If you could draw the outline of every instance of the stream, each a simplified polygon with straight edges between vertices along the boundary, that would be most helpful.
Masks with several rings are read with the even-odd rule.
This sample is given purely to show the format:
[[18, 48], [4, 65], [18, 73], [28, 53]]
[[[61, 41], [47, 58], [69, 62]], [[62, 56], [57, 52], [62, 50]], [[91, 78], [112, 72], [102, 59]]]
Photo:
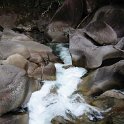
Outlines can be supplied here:
[[87, 70], [83, 68], [75, 67], [70, 67], [66, 69], [62, 66], [72, 65], [71, 57], [68, 49], [68, 45], [62, 44], [57, 44], [53, 46], [58, 55], [64, 62], [64, 64], [57, 63], [55, 64], [56, 70], [56, 80], [54, 81], [44, 81], [44, 83], [41, 89], [40, 90], [33, 93], [28, 104], [29, 112], [29, 124], [51, 124], [51, 120], [57, 116], [60, 116], [67, 120], [70, 120], [76, 118], [80, 118], [83, 114], [87, 115], [90, 120], [92, 120], [95, 118], [101, 119], [102, 118], [102, 111], [97, 108], [88, 104], [83, 97], [83, 96], [77, 93], [76, 92], [78, 84], [81, 82], [81, 77], [85, 75], [87, 72]]

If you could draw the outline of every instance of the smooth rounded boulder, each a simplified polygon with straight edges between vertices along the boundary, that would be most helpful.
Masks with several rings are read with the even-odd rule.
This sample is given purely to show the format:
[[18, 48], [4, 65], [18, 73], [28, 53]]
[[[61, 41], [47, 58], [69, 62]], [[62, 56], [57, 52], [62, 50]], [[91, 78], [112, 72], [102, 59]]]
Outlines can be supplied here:
[[19, 54], [25, 57], [25, 58], [29, 58], [30, 56], [29, 50], [23, 45], [22, 45], [18, 43], [6, 41], [1, 41], [0, 44], [0, 59], [3, 60], [10, 56], [11, 55], [18, 53]]
[[111, 44], [116, 44], [117, 42], [117, 36], [116, 32], [112, 29], [113, 28], [104, 22], [100, 21], [96, 21], [91, 23], [90, 23], [86, 26], [85, 31], [86, 34], [91, 38], [98, 44], [100, 45]]
[[12, 111], [25, 104], [26, 104], [26, 103], [29, 99], [31, 95], [31, 88], [32, 84], [31, 80], [27, 77], [26, 72], [22, 69], [19, 68], [12, 65], [0, 65], [0, 115], [2, 115], [10, 111]]
[[102, 21], [106, 23], [112, 27], [117, 34], [117, 38], [118, 36], [119, 38], [124, 36], [124, 30], [123, 26], [124, 28], [124, 22], [123, 24], [124, 20], [124, 8], [120, 6], [105, 6], [103, 7], [98, 10], [97, 11], [94, 16], [91, 22], [98, 21]]

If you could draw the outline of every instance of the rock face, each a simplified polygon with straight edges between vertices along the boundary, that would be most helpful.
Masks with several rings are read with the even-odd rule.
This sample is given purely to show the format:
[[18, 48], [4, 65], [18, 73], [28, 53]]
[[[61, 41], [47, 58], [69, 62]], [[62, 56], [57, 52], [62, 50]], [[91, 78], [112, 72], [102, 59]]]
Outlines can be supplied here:
[[2, 42], [9, 41], [10, 43], [10, 41], [15, 43], [16, 45], [17, 43], [22, 45], [26, 47], [31, 53], [31, 51], [44, 52], [52, 52], [52, 49], [44, 45], [33, 41], [34, 40], [30, 38], [23, 34], [16, 33], [13, 31], [9, 29], [5, 29], [3, 32], [2, 39], [1, 38]]
[[68, 38], [67, 35], [70, 27], [74, 27], [78, 25], [77, 24], [81, 21], [82, 16], [84, 16], [86, 11], [85, 9], [86, 9], [84, 5], [84, 1], [82, 0], [65, 0], [62, 6], [57, 10], [50, 23], [48, 26], [48, 28], [47, 33], [50, 38], [53, 42], [68, 42]]
[[[75, 33], [71, 34], [70, 35], [70, 47], [69, 45], [70, 52], [72, 56], [72, 59], [73, 65], [78, 66], [79, 66], [92, 69], [95, 68], [97, 68], [101, 66], [104, 60], [115, 58], [124, 58], [124, 55], [122, 51], [115, 48], [114, 49], [114, 45], [98, 46], [95, 44], [93, 40], [85, 35], [85, 31], [83, 30], [77, 30]], [[118, 44], [119, 49], [121, 49], [123, 48], [119, 45]], [[100, 44], [100, 41], [99, 42]]]
[[52, 40], [52, 42], [68, 42], [68, 36], [67, 35], [69, 31], [70, 26], [69, 25], [69, 24], [63, 22], [57, 21], [55, 22], [53, 22], [49, 24], [48, 29], [46, 36], [49, 37], [50, 40]]
[[115, 6], [106, 6], [101, 8], [95, 13], [95, 14], [92, 20], [92, 22], [97, 21], [102, 21], [106, 23], [112, 27], [115, 31], [116, 32], [118, 37], [123, 37], [124, 35], [124, 28], [121, 27], [124, 27], [124, 22], [123, 24], [124, 20], [124, 8], [120, 6], [119, 7]]
[[[32, 41], [34, 40], [30, 38], [23, 34], [20, 34], [8, 29], [5, 29], [3, 33], [2, 38], [0, 44], [1, 44], [0, 48], [1, 60], [1, 64], [9, 64], [22, 68], [26, 70], [28, 74], [28, 76], [38, 80], [43, 78], [44, 80], [49, 79], [50, 81], [50, 77], [52, 78], [51, 80], [55, 79], [55, 69], [53, 69], [52, 74], [51, 73], [47, 73], [49, 75], [46, 75], [46, 73], [47, 71], [46, 68], [50, 68], [49, 67], [50, 63], [61, 62], [59, 58], [52, 53], [52, 49], [49, 47], [39, 43]], [[55, 68], [53, 63], [51, 68]], [[43, 72], [43, 69], [45, 69], [46, 71]], [[51, 69], [47, 69], [49, 70]]]
[[115, 31], [110, 27], [112, 26], [110, 26], [104, 22], [96, 21], [94, 22], [93, 22], [86, 26], [85, 31], [85, 33], [97, 43], [101, 45], [110, 44], [116, 44], [117, 42], [117, 35]]
[[15, 26], [17, 19], [17, 15], [14, 13], [7, 13], [3, 12], [5, 13], [0, 14], [0, 25], [5, 28], [11, 28]]
[[29, 58], [30, 56], [29, 50], [23, 45], [13, 42], [5, 41], [1, 41], [0, 44], [0, 59], [5, 59], [11, 55], [18, 53], [19, 54], [25, 57], [25, 58]]
[[26, 72], [24, 70], [11, 65], [0, 65], [0, 115], [2, 115], [19, 107], [25, 103], [26, 100], [30, 98], [31, 92], [31, 80], [26, 76]]
[[43, 68], [43, 70], [42, 74], [43, 72], [42, 76], [42, 80], [55, 80], [55, 77], [56, 69], [53, 63], [49, 63], [48, 65]]
[[85, 78], [84, 78], [81, 86], [80, 87], [82, 92], [84, 92], [84, 94], [95, 96], [100, 94], [108, 90], [113, 89], [123, 89], [124, 87], [124, 83], [123, 85], [124, 79], [124, 60], [122, 60], [118, 62], [117, 63], [110, 66], [103, 67], [98, 69], [94, 71]]
[[[110, 6], [105, 6], [96, 11], [95, 15], [94, 16], [88, 25], [86, 25], [81, 31], [81, 29], [72, 34], [70, 34], [70, 50], [72, 57], [73, 64], [76, 66], [79, 66], [89, 68], [91, 69], [100, 67], [105, 60], [109, 60], [113, 58], [115, 58], [117, 61], [118, 58], [122, 58], [124, 57], [123, 48], [124, 50], [123, 46], [124, 42], [123, 41], [124, 32], [122, 27], [124, 27], [123, 20], [124, 22], [124, 9], [119, 6], [120, 7]], [[122, 38], [121, 40], [118, 38]]]
[[10, 114], [2, 116], [1, 118], [0, 116], [0, 123], [3, 124], [29, 124], [29, 120], [28, 113], [20, 113], [16, 114], [10, 113]]

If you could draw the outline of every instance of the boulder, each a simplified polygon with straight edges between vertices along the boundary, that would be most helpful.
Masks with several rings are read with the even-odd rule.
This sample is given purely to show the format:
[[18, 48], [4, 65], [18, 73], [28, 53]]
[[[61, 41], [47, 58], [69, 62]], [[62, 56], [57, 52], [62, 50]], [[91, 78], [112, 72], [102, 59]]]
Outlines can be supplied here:
[[61, 42], [59, 43], [64, 42], [66, 42], [64, 43], [68, 42], [68, 36], [69, 28], [70, 28], [69, 24], [59, 21], [55, 21], [57, 22], [53, 22], [48, 25], [47, 30], [46, 37], [48, 37], [47, 40], [49, 37], [50, 42], [52, 39], [52, 42]]
[[[37, 42], [35, 42], [30, 38], [23, 34], [15, 33], [14, 31], [7, 29], [5, 29], [3, 33], [2, 39], [1, 40], [1, 44], [5, 45], [4, 46], [2, 50], [1, 48], [0, 50], [0, 54], [3, 49], [4, 49], [4, 51], [6, 46], [8, 48], [10, 44], [12, 44], [11, 49], [12, 50], [6, 53], [5, 51], [5, 54], [9, 54], [5, 56], [7, 56], [7, 57], [13, 54], [18, 53], [22, 55], [27, 58], [31, 58], [29, 59], [34, 62], [39, 63], [44, 59], [41, 58], [46, 58], [52, 62], [56, 62], [60, 61], [60, 59], [52, 53], [52, 49], [49, 47], [45, 45], [41, 44]], [[21, 51], [18, 47], [21, 46], [25, 47], [26, 50]], [[24, 51], [25, 53], [20, 53]], [[26, 51], [27, 49], [28, 53], [26, 52], [25, 51]], [[4, 52], [2, 52], [3, 54], [4, 55]], [[16, 50], [17, 48], [18, 50], [18, 51]], [[31, 57], [29, 56], [31, 55], [32, 56]], [[30, 54], [30, 55], [26, 55], [29, 54]]]
[[0, 115], [2, 115], [10, 111], [12, 111], [16, 109], [21, 106], [25, 105], [28, 101], [31, 95], [32, 91], [32, 84], [34, 81], [27, 77], [26, 72], [22, 69], [19, 68], [12, 65], [0, 65]]
[[117, 35], [115, 31], [110, 27], [112, 26], [110, 26], [104, 22], [100, 21], [102, 22], [98, 21], [94, 21], [96, 22], [93, 22], [87, 25], [85, 29], [85, 33], [91, 38], [95, 41], [93, 42], [95, 42], [100, 45], [111, 44], [116, 44], [117, 42]]
[[14, 54], [10, 56], [5, 60], [1, 60], [1, 63], [5, 65], [13, 65], [20, 68], [25, 69], [26, 69], [26, 66], [28, 62], [28, 60], [24, 58], [24, 57], [19, 54]]
[[55, 80], [56, 79], [55, 75], [56, 77], [56, 69], [54, 64], [53, 63], [49, 63], [47, 66], [43, 67], [42, 66], [43, 70], [42, 74], [43, 72], [42, 76], [42, 80]]
[[[50, 70], [49, 68], [49, 63], [63, 62], [60, 59], [52, 53], [52, 49], [49, 47], [44, 45], [37, 42], [35, 42], [30, 38], [26, 36], [23, 34], [15, 33], [14, 31], [7, 29], [5, 29], [3, 33], [2, 40], [0, 43], [1, 44], [3, 44], [0, 47], [3, 49], [0, 49], [0, 53], [2, 57], [1, 58], [1, 63], [4, 64], [9, 64], [14, 65], [21, 68], [25, 69], [27, 72], [29, 77], [31, 77], [37, 80], [41, 79], [40, 80], [42, 79], [42, 76], [44, 80], [47, 80], [49, 76], [49, 81], [52, 77], [52, 79], [55, 79], [55, 71], [51, 74], [50, 72], [50, 76], [47, 72], [48, 76], [46, 76], [47, 69]], [[22, 50], [21, 50], [20, 46], [23, 46], [28, 52], [30, 56], [26, 57], [23, 54], [26, 52]], [[43, 68], [45, 69], [44, 72], [44, 76], [43, 75]], [[53, 66], [55, 68], [54, 64], [52, 64]], [[9, 49], [6, 48], [10, 47], [9, 48]], [[6, 50], [5, 52], [3, 51]], [[2, 60], [5, 59], [7, 60]], [[12, 45], [14, 46], [11, 46]], [[52, 69], [51, 67], [50, 68]]]
[[124, 92], [119, 90], [109, 90], [105, 92], [98, 97], [102, 99], [103, 98], [109, 97], [119, 99], [124, 100]]
[[30, 57], [30, 55], [29, 51], [25, 46], [18, 43], [7, 41], [1, 41], [0, 44], [0, 59], [2, 60], [6, 59], [11, 55], [16, 54], [16, 53], [21, 55], [26, 58], [26, 59]]
[[29, 77], [33, 77], [34, 79], [41, 80], [55, 80], [56, 78], [56, 69], [54, 64], [50, 62], [46, 65], [44, 64], [45, 65], [40, 65], [40, 66], [34, 63], [30, 62], [29, 61], [28, 68], [28, 72], [27, 70]]
[[111, 89], [123, 89], [124, 87], [124, 60], [122, 60], [110, 66], [106, 66], [98, 69], [92, 72], [87, 76], [85, 78], [84, 77], [82, 82], [79, 87], [79, 88], [83, 93], [84, 94], [92, 96], [96, 96], [99, 95], [104, 92]]
[[106, 23], [112, 27], [117, 34], [117, 37], [123, 37], [124, 35], [124, 28], [121, 27], [124, 27], [124, 22], [123, 24], [124, 20], [124, 9], [122, 5], [122, 7], [120, 6], [105, 6], [103, 7], [98, 10], [97, 11], [94, 16], [91, 22], [98, 21], [102, 21]]
[[37, 80], [41, 80], [42, 78], [42, 73], [43, 75], [42, 70], [44, 69], [42, 69], [44, 66], [43, 67], [32, 62], [29, 62], [28, 65], [28, 69], [27, 70], [28, 76], [33, 78]]
[[69, 28], [72, 27], [76, 27], [81, 20], [84, 15], [85, 17], [86, 12], [86, 8], [84, 4], [84, 1], [82, 0], [65, 0], [63, 4], [56, 12], [51, 20], [51, 21], [47, 28], [47, 34], [50, 40], [51, 38], [52, 42], [68, 42], [68, 36]]
[[[124, 58], [124, 55], [122, 51], [115, 48], [114, 49], [114, 45], [112, 45], [100, 46], [94, 43], [94, 42], [95, 41], [90, 38], [86, 36], [84, 32], [86, 32], [82, 29], [81, 29], [71, 34], [70, 35], [70, 44], [69, 49], [72, 57], [72, 61], [73, 65], [87, 68], [92, 69], [97, 68], [101, 66], [104, 60], [114, 59], [115, 57], [115, 59], [120, 58]], [[120, 48], [118, 49], [121, 49], [121, 46], [119, 46]]]
[[34, 42], [33, 39], [30, 38], [23, 34], [17, 33], [16, 33], [13, 31], [9, 29], [5, 29], [3, 32], [3, 33], [1, 41], [5, 42], [6, 41], [13, 42], [17, 44], [17, 43], [25, 46], [30, 52], [34, 51], [39, 52], [52, 52], [52, 49], [51, 48], [37, 42]]

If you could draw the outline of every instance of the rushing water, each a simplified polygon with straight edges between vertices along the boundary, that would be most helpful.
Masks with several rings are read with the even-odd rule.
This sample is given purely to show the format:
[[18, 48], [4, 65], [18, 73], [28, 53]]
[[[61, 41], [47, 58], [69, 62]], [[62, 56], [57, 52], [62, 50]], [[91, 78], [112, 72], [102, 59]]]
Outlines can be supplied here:
[[59, 51], [59, 56], [60, 56], [63, 61], [64, 59], [65, 64], [61, 64], [57, 63], [55, 64], [56, 70], [56, 81], [44, 81], [44, 85], [42, 87], [39, 91], [33, 93], [28, 104], [29, 112], [29, 118], [30, 116], [29, 124], [51, 124], [51, 120], [55, 117], [57, 116], [61, 116], [68, 120], [71, 119], [66, 115], [70, 115], [73, 117], [78, 117], [86, 113], [91, 120], [94, 119], [91, 117], [95, 116], [98, 118], [102, 118], [100, 111], [96, 108], [86, 103], [83, 97], [77, 93], [73, 93], [77, 90], [77, 85], [79, 84], [81, 80], [80, 78], [87, 72], [84, 68], [72, 67], [71, 67], [67, 69], [63, 68], [63, 66], [71, 64], [71, 58], [69, 53], [68, 48], [67, 48], [61, 44], [58, 45], [56, 45], [56, 50]]

